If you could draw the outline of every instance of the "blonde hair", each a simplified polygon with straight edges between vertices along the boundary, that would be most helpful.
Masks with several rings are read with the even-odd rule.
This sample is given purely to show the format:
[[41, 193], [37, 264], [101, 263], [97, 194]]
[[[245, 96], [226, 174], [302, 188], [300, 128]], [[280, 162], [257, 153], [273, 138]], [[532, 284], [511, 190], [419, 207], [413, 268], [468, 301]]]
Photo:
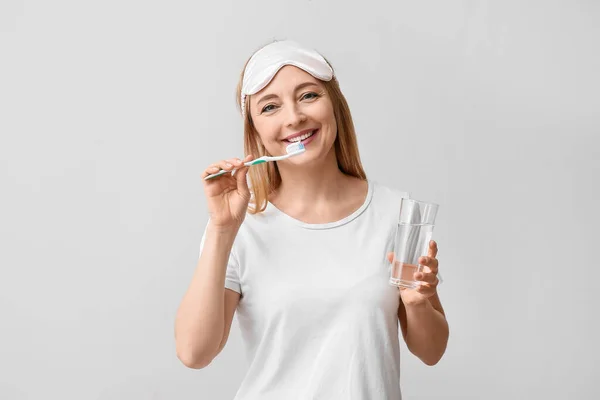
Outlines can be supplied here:
[[[366, 174], [362, 166], [359, 154], [355, 129], [348, 103], [341, 91], [338, 81], [334, 75], [331, 81], [321, 81], [332, 103], [337, 126], [337, 134], [334, 144], [335, 152], [339, 169], [347, 175], [366, 180]], [[281, 185], [281, 179], [276, 162], [258, 164], [249, 169], [248, 174], [250, 181], [250, 188], [252, 196], [248, 209], [249, 214], [254, 214], [264, 211], [267, 205], [269, 195]], [[265, 155], [269, 155], [264, 147], [254, 126], [249, 110], [250, 101], [245, 101], [245, 115], [243, 123], [244, 129], [244, 155], [252, 154], [255, 158]], [[245, 68], [250, 59], [248, 59], [241, 74], [236, 91], [236, 96], [238, 108], [241, 113], [241, 90]]]

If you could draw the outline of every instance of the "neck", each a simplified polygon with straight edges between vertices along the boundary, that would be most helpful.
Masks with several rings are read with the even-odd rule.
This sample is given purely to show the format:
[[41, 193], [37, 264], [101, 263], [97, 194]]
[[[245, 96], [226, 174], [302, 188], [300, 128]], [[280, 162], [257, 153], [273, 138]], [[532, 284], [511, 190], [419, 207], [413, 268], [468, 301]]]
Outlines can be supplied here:
[[348, 188], [348, 181], [355, 179], [346, 175], [339, 169], [334, 149], [333, 148], [323, 162], [297, 168], [292, 165], [282, 165], [278, 167], [281, 177], [281, 184], [270, 200], [277, 206], [283, 206], [301, 212], [309, 208], [322, 208], [345, 197]]

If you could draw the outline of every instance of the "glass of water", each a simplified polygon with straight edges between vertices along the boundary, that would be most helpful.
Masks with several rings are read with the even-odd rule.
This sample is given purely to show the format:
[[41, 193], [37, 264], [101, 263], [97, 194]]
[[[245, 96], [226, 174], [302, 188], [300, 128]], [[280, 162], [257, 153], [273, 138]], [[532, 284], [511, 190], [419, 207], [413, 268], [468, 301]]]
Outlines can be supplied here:
[[[414, 274], [422, 271], [423, 266], [418, 263], [419, 258], [428, 254], [429, 243], [432, 238], [435, 221], [439, 205], [432, 203], [410, 199], [402, 198], [400, 206], [400, 213], [394, 245], [394, 254], [389, 283], [395, 286], [407, 288], [414, 288], [418, 287], [418, 282], [414, 278]], [[439, 274], [437, 278], [441, 280]]]

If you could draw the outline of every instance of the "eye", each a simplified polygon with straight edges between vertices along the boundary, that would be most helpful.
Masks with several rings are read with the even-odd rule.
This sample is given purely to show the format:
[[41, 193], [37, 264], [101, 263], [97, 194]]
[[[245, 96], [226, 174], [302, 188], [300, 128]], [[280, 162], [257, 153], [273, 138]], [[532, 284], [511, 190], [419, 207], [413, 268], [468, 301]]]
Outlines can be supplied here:
[[271, 104], [267, 104], [261, 111], [261, 113], [272, 111], [274, 109], [275, 105]]
[[307, 99], [313, 99], [319, 97], [319, 95], [317, 93], [313, 92], [307, 92], [309, 93], [305, 93], [301, 98], [302, 100]]

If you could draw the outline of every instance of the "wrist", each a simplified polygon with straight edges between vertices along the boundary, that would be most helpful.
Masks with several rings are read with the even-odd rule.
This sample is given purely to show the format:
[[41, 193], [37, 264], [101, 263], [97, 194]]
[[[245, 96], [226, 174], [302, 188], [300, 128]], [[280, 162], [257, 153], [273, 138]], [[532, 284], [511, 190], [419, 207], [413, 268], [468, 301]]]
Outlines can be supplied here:
[[233, 241], [237, 235], [240, 226], [236, 225], [228, 226], [220, 226], [209, 223], [207, 230], [207, 234], [212, 237], [216, 238], [220, 240], [229, 241]]
[[426, 311], [427, 309], [432, 307], [430, 302], [429, 299], [424, 299], [422, 300], [408, 303], [407, 305], [405, 302], [405, 307], [407, 311], [419, 312]]

